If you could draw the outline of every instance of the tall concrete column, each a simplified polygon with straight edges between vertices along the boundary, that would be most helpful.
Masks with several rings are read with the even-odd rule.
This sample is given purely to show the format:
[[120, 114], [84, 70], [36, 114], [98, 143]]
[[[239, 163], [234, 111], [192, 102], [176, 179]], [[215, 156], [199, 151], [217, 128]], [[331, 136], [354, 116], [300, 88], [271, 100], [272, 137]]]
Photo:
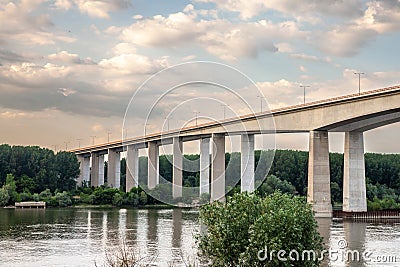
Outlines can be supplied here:
[[182, 191], [183, 159], [183, 145], [182, 140], [178, 137], [174, 137], [173, 140], [173, 174], [172, 181], [173, 179], [172, 188], [172, 192], [173, 198], [183, 197], [182, 196]]
[[128, 192], [134, 187], [138, 187], [139, 183], [139, 153], [138, 148], [137, 148], [133, 146], [128, 146], [127, 149], [127, 155], [126, 162], [127, 160], [126, 173], [126, 192]]
[[352, 212], [360, 212], [367, 211], [366, 185], [365, 174], [364, 147], [363, 132], [346, 132], [345, 135], [344, 162], [343, 192], [343, 211]]
[[83, 182], [84, 182], [88, 185], [89, 185], [90, 177], [90, 158], [89, 156], [85, 156], [83, 160], [83, 166], [82, 170], [83, 174], [82, 173]]
[[105, 177], [104, 170], [105, 165], [104, 162], [104, 155], [100, 155], [98, 158], [98, 186], [104, 185], [105, 182], [103, 181], [105, 180], [104, 177]]
[[80, 167], [80, 173], [78, 177], [76, 182], [76, 186], [78, 187], [82, 186], [83, 178], [83, 174], [84, 170], [83, 172], [84, 164], [84, 156], [82, 155], [76, 155], [80, 166], [79, 169]]
[[120, 153], [118, 152], [114, 149], [109, 149], [108, 152], [108, 160], [107, 179], [108, 186], [112, 187], [113, 188], [119, 188], [120, 184]]
[[151, 189], [155, 188], [157, 184], [158, 186], [159, 180], [159, 173], [158, 169], [159, 163], [159, 151], [158, 146], [156, 142], [148, 142], [148, 188]]
[[199, 194], [201, 195], [204, 193], [210, 194], [210, 172], [209, 174], [210, 168], [210, 138], [204, 138], [200, 140], [200, 187]]
[[98, 186], [99, 174], [99, 158], [97, 153], [91, 153], [91, 158], [92, 162], [90, 178], [91, 184], [91, 186], [97, 187]]
[[254, 192], [254, 168], [255, 164], [254, 155], [254, 134], [247, 135], [246, 133], [241, 136], [241, 192]]
[[309, 150], [309, 157], [308, 180], [308, 188], [307, 199], [312, 205], [317, 217], [331, 217], [332, 215], [331, 195], [330, 188], [330, 178], [329, 155], [329, 147], [328, 132], [324, 131], [310, 131]]
[[116, 156], [115, 163], [115, 188], [119, 189], [120, 188], [121, 178], [121, 166], [120, 153], [118, 152]]
[[217, 200], [221, 201], [225, 201], [225, 134], [212, 134], [213, 143], [214, 143], [212, 151], [212, 156], [213, 162], [212, 161], [211, 183], [211, 201], [215, 201]]

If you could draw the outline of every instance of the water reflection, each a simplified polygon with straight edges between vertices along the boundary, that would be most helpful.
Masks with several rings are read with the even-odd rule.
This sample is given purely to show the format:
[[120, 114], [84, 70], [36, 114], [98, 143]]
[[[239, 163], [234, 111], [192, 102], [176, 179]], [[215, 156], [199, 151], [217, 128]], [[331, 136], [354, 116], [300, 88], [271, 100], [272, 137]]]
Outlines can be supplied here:
[[[139, 257], [143, 257], [153, 262], [157, 266], [186, 266], [194, 261], [197, 253], [195, 243], [194, 235], [201, 231], [197, 210], [167, 209], [59, 209], [33, 210], [14, 210], [0, 209], [0, 266], [94, 266], [94, 260], [100, 267], [103, 263], [106, 251], [117, 251], [118, 246], [125, 245], [136, 252]], [[397, 255], [400, 262], [400, 224], [383, 224], [355, 223], [326, 219], [318, 219], [319, 231], [324, 238], [325, 246], [336, 251], [340, 240], [346, 240], [346, 250], [372, 251], [374, 255]], [[322, 266], [378, 266], [372, 262], [361, 261], [357, 262], [334, 261], [327, 259]], [[387, 263], [379, 266], [400, 266], [396, 263]]]

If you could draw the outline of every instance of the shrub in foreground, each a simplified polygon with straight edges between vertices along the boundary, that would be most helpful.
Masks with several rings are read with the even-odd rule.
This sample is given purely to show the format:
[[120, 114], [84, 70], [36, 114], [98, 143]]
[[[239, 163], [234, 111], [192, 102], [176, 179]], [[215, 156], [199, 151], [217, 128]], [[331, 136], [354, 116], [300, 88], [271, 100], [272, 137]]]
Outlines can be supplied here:
[[[291, 196], [278, 192], [264, 198], [251, 194], [237, 194], [227, 199], [226, 203], [216, 202], [201, 207], [200, 216], [201, 221], [207, 226], [207, 234], [197, 236], [201, 256], [211, 260], [211, 266], [318, 266], [318, 253], [322, 248], [322, 239], [317, 230], [317, 225], [311, 207], [303, 198]], [[273, 250], [277, 251], [282, 250], [286, 251], [288, 257], [289, 252], [295, 250], [301, 253], [306, 250], [314, 250], [317, 254], [316, 259], [294, 261], [290, 260], [280, 261], [276, 256], [264, 260], [260, 260], [265, 253], [258, 253], [267, 249], [268, 253]]]

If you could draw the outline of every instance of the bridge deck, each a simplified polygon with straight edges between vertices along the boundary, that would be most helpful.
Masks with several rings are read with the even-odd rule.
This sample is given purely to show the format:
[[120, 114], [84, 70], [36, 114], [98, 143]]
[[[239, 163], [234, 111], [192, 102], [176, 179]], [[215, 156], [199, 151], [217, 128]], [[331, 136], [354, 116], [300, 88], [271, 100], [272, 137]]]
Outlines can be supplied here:
[[342, 102], [359, 100], [365, 98], [375, 97], [400, 91], [400, 84], [395, 86], [387, 87], [363, 92], [359, 93], [346, 95], [312, 102], [284, 107], [263, 112], [248, 114], [242, 116], [230, 118], [216, 122], [210, 122], [201, 124], [194, 126], [190, 126], [179, 129], [175, 129], [163, 132], [153, 133], [124, 140], [119, 140], [76, 149], [69, 150], [69, 152], [78, 153], [87, 153], [93, 150], [106, 149], [112, 147], [122, 146], [126, 143], [144, 142], [155, 137], [169, 135], [178, 134], [184, 131], [188, 131], [198, 129], [224, 124], [232, 123], [259, 117], [272, 116], [276, 115], [280, 113], [301, 110], [320, 106], [336, 104]]

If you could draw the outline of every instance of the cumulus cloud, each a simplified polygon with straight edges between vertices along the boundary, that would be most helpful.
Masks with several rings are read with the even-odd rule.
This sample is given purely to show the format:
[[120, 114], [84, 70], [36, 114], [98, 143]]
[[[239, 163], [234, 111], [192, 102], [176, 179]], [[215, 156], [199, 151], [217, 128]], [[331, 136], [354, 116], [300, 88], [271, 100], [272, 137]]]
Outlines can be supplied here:
[[60, 32], [51, 31], [54, 25], [50, 17], [50, 15], [39, 12], [38, 11], [45, 0], [31, 0], [33, 1], [24, 0], [15, 3], [13, 2], [4, 1], [0, 2], [0, 21], [7, 22], [7, 23], [0, 23], [0, 42], [10, 43], [10, 40], [14, 40], [24, 44], [37, 44], [42, 45], [49, 44], [53, 44], [57, 41], [68, 42], [73, 42], [75, 39]]
[[[107, 33], [119, 35], [119, 37], [123, 42], [132, 43], [136, 45], [148, 47], [167, 47], [172, 48], [187, 44], [191, 44], [202, 47], [210, 53], [215, 55], [225, 60], [234, 60], [240, 57], [257, 57], [260, 52], [264, 51], [277, 52], [276, 40], [280, 41], [281, 49], [284, 49], [283, 41], [293, 40], [307, 36], [307, 32], [302, 31], [298, 28], [297, 24], [291, 21], [286, 21], [276, 24], [270, 21], [264, 20], [253, 22], [244, 22], [236, 23], [223, 19], [217, 19], [207, 20], [199, 19], [198, 14], [191, 7], [182, 12], [171, 14], [167, 16], [158, 15], [151, 18], [138, 21], [127, 27], [111, 27], [106, 30]], [[289, 46], [285, 45], [287, 50]]]
[[303, 1], [281, 0], [252, 0], [248, 1], [234, 0], [227, 1], [221, 0], [195, 0], [198, 2], [214, 3], [221, 9], [240, 13], [240, 16], [245, 19], [249, 19], [266, 11], [273, 10], [292, 15], [292, 16], [306, 19], [311, 14], [318, 14], [342, 17], [355, 17], [362, 14], [361, 6], [362, 2], [360, 0], [338, 1], [323, 1], [307, 0]]
[[93, 60], [89, 58], [83, 59], [80, 58], [78, 54], [73, 54], [69, 53], [66, 51], [62, 51], [57, 53], [51, 54], [48, 57], [48, 58], [53, 61], [65, 63], [74, 64], [96, 64]]
[[129, 7], [131, 1], [125, 0], [57, 0], [54, 5], [59, 9], [68, 10], [75, 7], [82, 13], [89, 15], [91, 17], [105, 18], [106, 19], [110, 18], [109, 13], [111, 12], [120, 10]]

